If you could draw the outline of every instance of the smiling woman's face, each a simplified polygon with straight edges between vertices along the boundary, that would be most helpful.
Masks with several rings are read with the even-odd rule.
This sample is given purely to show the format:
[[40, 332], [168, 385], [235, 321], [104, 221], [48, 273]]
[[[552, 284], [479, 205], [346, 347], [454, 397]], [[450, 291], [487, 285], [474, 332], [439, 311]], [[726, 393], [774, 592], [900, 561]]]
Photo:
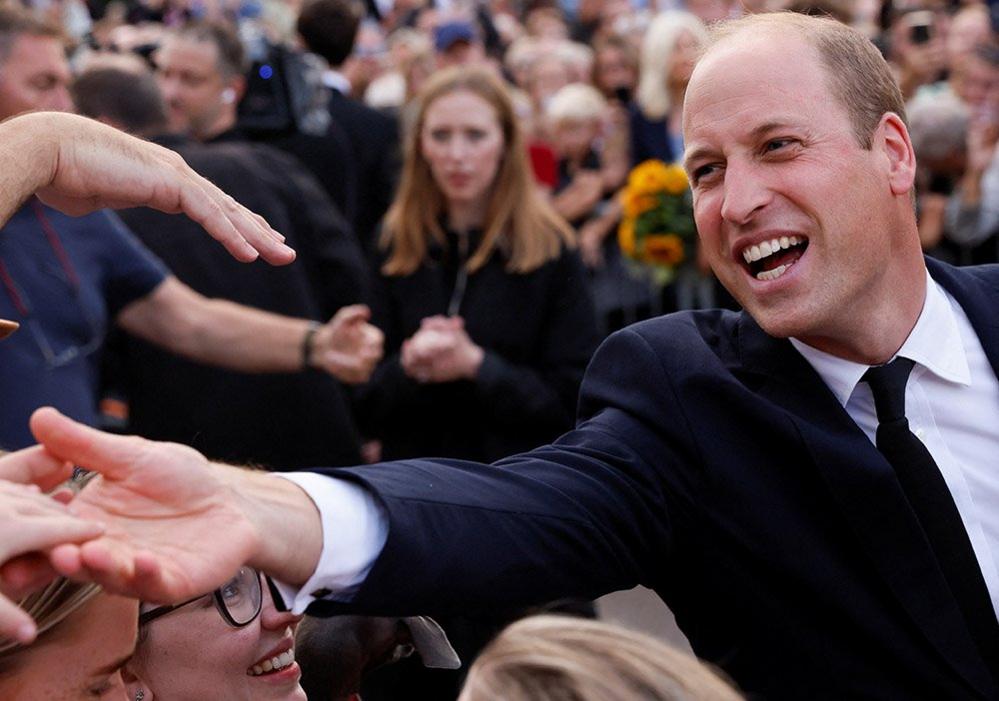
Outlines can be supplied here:
[[138, 605], [135, 600], [101, 593], [76, 611], [33, 646], [11, 657], [11, 666], [0, 674], [0, 698], [10, 701], [42, 699], [50, 701], [123, 701], [126, 697], [120, 671], [135, 647]]
[[[300, 668], [293, 660], [294, 631], [301, 617], [277, 611], [265, 585], [260, 615], [245, 627], [234, 628], [223, 620], [210, 594], [147, 623], [143, 628], [140, 644], [128, 669], [130, 697], [134, 698], [136, 690], [142, 689], [145, 701], [201, 701], [208, 698], [218, 701], [306, 701], [306, 695], [299, 684]], [[267, 662], [279, 657], [279, 668], [275, 670]]]

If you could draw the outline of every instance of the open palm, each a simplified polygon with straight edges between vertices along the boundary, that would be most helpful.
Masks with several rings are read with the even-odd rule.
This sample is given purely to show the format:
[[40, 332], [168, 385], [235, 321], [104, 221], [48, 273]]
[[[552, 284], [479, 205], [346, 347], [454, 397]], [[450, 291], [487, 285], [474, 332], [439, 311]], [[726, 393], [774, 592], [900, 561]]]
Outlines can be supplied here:
[[102, 474], [87, 485], [71, 504], [73, 512], [106, 525], [105, 535], [81, 545], [63, 545], [52, 550], [52, 564], [63, 574], [95, 580], [109, 590], [156, 602], [174, 602], [208, 592], [224, 583], [259, 548], [259, 534], [240, 510], [225, 479], [228, 467], [211, 464], [196, 451], [188, 447], [104, 434], [76, 423], [50, 409], [42, 409], [32, 417], [32, 429], [49, 454], [85, 468], [99, 467]]

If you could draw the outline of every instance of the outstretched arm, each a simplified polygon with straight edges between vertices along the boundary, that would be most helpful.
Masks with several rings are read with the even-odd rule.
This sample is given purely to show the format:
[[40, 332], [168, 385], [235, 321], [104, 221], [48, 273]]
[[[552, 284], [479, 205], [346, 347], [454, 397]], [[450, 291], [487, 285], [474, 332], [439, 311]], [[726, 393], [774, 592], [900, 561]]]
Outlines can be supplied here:
[[200, 224], [238, 260], [249, 262], [260, 256], [272, 264], [286, 264], [294, 260], [294, 252], [283, 243], [283, 237], [271, 229], [263, 219], [247, 209], [190, 169], [179, 155], [169, 150], [133, 137], [98, 122], [74, 115], [40, 112], [15, 117], [0, 124], [0, 224], [4, 223], [33, 192], [46, 203], [70, 215], [80, 215], [97, 209], [147, 206], [169, 213], [184, 213]]
[[308, 366], [327, 372], [343, 382], [352, 384], [366, 381], [382, 355], [382, 332], [367, 322], [369, 311], [364, 305], [352, 305], [341, 308], [327, 324], [312, 328], [312, 321], [272, 313], [221, 299], [207, 299], [171, 275], [149, 295], [127, 305], [116, 318], [119, 325], [131, 334], [195, 361], [244, 372], [298, 372]]
[[66, 544], [53, 549], [50, 561], [61, 574], [94, 580], [110, 590], [155, 602], [176, 602], [219, 587], [241, 564], [248, 563], [293, 586], [308, 581], [316, 567], [322, 547], [322, 529], [318, 510], [303, 490], [291, 482], [264, 473], [210, 463], [196, 451], [185, 446], [105, 434], [68, 419], [52, 409], [41, 409], [33, 415], [30, 426], [44, 448], [37, 448], [40, 458], [61, 466], [65, 461], [101, 472], [72, 502], [71, 511], [105, 525], [106, 533], [81, 545]]

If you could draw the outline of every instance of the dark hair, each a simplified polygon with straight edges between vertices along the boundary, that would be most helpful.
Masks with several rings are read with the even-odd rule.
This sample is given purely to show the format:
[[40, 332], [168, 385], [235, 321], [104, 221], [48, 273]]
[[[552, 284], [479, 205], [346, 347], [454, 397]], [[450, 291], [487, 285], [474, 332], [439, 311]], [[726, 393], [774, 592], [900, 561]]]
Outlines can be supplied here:
[[56, 39], [64, 42], [67, 38], [58, 27], [40, 20], [25, 11], [9, 6], [0, 6], [0, 65], [6, 60], [16, 39], [24, 35]]
[[297, 31], [301, 36], [308, 50], [322, 57], [332, 66], [340, 66], [352, 52], [360, 22], [364, 15], [364, 7], [356, 0], [312, 0], [303, 6], [297, 21]]
[[213, 44], [216, 48], [218, 55], [218, 69], [226, 77], [245, 74], [249, 68], [244, 48], [234, 29], [227, 25], [219, 23], [204, 21], [194, 21], [186, 24], [173, 31], [170, 36]]
[[107, 67], [88, 70], [78, 77], [71, 86], [72, 99], [80, 113], [91, 118], [105, 118], [114, 122], [132, 134], [151, 135], [165, 130], [167, 123], [166, 109], [159, 89], [153, 76], [115, 68]]

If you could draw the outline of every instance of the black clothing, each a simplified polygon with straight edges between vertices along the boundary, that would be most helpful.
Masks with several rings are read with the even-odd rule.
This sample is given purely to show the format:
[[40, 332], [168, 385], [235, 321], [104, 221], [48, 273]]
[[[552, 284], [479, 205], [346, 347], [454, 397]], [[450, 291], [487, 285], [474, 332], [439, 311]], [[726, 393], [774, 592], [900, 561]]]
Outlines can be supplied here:
[[[430, 455], [491, 461], [551, 440], [571, 428], [581, 376], [598, 341], [593, 304], [583, 265], [576, 251], [565, 250], [560, 257], [525, 275], [505, 271], [506, 256], [495, 254], [478, 272], [467, 276], [463, 264], [478, 245], [480, 232], [468, 233], [466, 246], [456, 232], [447, 232], [447, 246], [432, 247], [426, 263], [406, 277], [381, 277], [373, 308], [374, 323], [386, 333], [386, 357], [365, 390], [362, 413], [370, 419], [368, 428], [382, 441], [384, 459]], [[421, 669], [412, 663], [388, 669], [365, 684], [362, 695], [375, 701], [401, 698], [407, 694], [446, 701], [457, 697], [464, 671], [485, 644], [509, 623], [526, 614], [518, 608], [496, 608], [483, 616], [446, 616], [439, 620], [466, 666], [461, 672]], [[420, 385], [404, 374], [398, 357], [402, 342], [416, 333], [423, 318], [451, 313], [463, 317], [469, 337], [486, 351], [476, 380]]]
[[[488, 466], [452, 461], [417, 459], [337, 471], [336, 476], [359, 482], [370, 490], [388, 518], [388, 540], [350, 604], [321, 600], [309, 607], [310, 615], [361, 613], [378, 615], [487, 610], [571, 594], [594, 596], [640, 583], [654, 589], [669, 604], [696, 653], [729, 673], [750, 699], [999, 699], [999, 687], [975, 642], [895, 471], [813, 368], [786, 339], [770, 338], [749, 315], [714, 310], [672, 314], [639, 324], [611, 336], [595, 354], [582, 388], [577, 428], [551, 445]], [[931, 276], [950, 293], [966, 314], [994, 373], [999, 373], [999, 328], [994, 321], [999, 295], [999, 265], [958, 269], [927, 259]], [[979, 417], [982, 431], [996, 424], [995, 411]]]
[[[179, 152], [194, 169], [266, 218], [298, 253], [298, 260], [289, 266], [275, 267], [259, 261], [248, 265], [235, 261], [197, 225], [182, 215], [168, 215], [148, 209], [130, 209], [121, 214], [137, 236], [166, 262], [178, 278], [202, 294], [292, 316], [325, 321], [341, 306], [363, 300], [366, 272], [355, 239], [315, 182], [297, 177], [294, 160], [273, 148], [262, 163], [259, 145], [232, 143], [208, 146], [165, 137], [159, 142]], [[243, 374], [195, 364], [123, 334], [122, 381], [130, 407], [130, 430], [150, 438], [188, 443], [214, 459], [286, 468], [325, 464], [355, 464], [360, 461], [359, 442], [345, 391], [335, 379], [315, 371], [292, 374]]]
[[[432, 247], [428, 261], [412, 274], [402, 277], [381, 277], [373, 307], [373, 322], [386, 333], [386, 357], [365, 389], [362, 411], [367, 424], [382, 439], [385, 459], [432, 455], [491, 461], [551, 440], [572, 426], [577, 394], [585, 367], [598, 342], [593, 304], [582, 263], [577, 253], [570, 250], [527, 275], [506, 272], [504, 255], [497, 253], [463, 284], [465, 256], [459, 252], [459, 235], [449, 231], [447, 248]], [[476, 380], [422, 386], [406, 376], [400, 364], [399, 352], [402, 342], [414, 334], [425, 317], [448, 314], [450, 304], [463, 319], [470, 338], [487, 352]], [[475, 252], [479, 234], [471, 233], [466, 251]]]
[[359, 205], [357, 169], [350, 142], [344, 130], [333, 121], [324, 135], [314, 135], [295, 132], [274, 136], [264, 141], [292, 155], [308, 169], [317, 182], [321, 184], [351, 226], [356, 231], [356, 218]]
[[399, 141], [399, 126], [396, 119], [334, 90], [329, 103], [329, 110], [333, 121], [341, 127], [346, 134], [353, 152], [353, 167], [357, 180], [357, 207], [355, 221], [355, 230], [366, 252], [373, 252], [375, 248], [374, 233], [393, 198], [400, 166]]

